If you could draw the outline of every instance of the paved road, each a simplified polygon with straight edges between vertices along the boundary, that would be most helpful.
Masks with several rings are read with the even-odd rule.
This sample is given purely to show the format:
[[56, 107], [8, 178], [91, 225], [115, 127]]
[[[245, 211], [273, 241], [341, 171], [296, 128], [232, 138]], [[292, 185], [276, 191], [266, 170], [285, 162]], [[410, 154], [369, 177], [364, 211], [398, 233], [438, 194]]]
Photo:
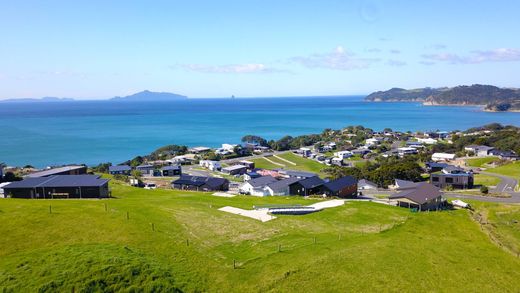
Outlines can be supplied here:
[[490, 176], [497, 177], [501, 179], [500, 183], [495, 187], [495, 191], [498, 192], [512, 193], [518, 183], [518, 181], [514, 178], [498, 174], [486, 172], [479, 172], [482, 174]]

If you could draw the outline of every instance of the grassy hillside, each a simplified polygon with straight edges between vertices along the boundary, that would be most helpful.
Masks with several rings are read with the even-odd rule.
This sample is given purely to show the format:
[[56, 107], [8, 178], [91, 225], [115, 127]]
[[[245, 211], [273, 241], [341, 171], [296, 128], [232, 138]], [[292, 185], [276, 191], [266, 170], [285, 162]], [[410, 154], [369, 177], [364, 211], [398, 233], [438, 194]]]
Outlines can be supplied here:
[[482, 158], [475, 158], [467, 159], [465, 160], [468, 166], [475, 167], [484, 167], [484, 165], [498, 160], [498, 158], [496, 157], [484, 157]]
[[495, 186], [500, 183], [500, 178], [488, 175], [482, 174], [475, 174], [474, 177], [474, 184], [477, 185]]
[[517, 178], [517, 180], [520, 176], [520, 160], [516, 162], [511, 163], [495, 168], [490, 168], [485, 171], [488, 172], [500, 174]]
[[301, 157], [290, 152], [277, 155], [277, 156], [296, 164], [296, 165], [291, 164], [274, 156], [266, 157], [270, 160], [284, 166], [277, 165], [270, 162], [263, 158], [254, 159], [255, 165], [257, 168], [270, 169], [277, 169], [281, 168], [295, 170], [305, 171], [317, 173], [320, 173], [320, 171], [328, 166], [317, 162], [313, 160]]
[[[514, 291], [520, 287], [520, 260], [496, 246], [465, 211], [420, 213], [411, 213], [406, 209], [365, 202], [350, 202], [343, 206], [304, 216], [283, 216], [266, 223], [218, 211], [220, 207], [228, 205], [250, 209], [253, 205], [298, 203], [309, 204], [314, 201], [295, 197], [254, 198], [250, 197], [221, 198], [202, 193], [161, 190], [146, 190], [112, 184], [114, 200], [25, 200], [5, 199], [0, 201], [0, 291], [77, 291], [158, 290], [255, 292], [318, 291], [338, 292], [359, 291], [463, 291], [493, 292]], [[232, 268], [236, 259], [237, 269]]]

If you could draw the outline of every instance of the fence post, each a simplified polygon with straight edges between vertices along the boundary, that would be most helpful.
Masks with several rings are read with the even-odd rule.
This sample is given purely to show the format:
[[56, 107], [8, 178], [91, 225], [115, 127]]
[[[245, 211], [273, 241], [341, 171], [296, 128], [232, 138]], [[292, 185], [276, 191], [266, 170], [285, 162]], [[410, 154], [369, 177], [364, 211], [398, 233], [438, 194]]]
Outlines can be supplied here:
[[314, 244], [316, 244], [316, 237], [313, 238]]
[[189, 246], [189, 239], [186, 239], [186, 245]]
[[279, 243], [278, 248], [278, 252], [281, 252], [281, 245]]
[[52, 214], [52, 207], [53, 206], [49, 205], [49, 214]]
[[127, 210], [126, 215], [126, 219], [129, 220], [129, 213]]
[[233, 259], [233, 269], [236, 269], [236, 261], [237, 260]]
[[104, 203], [104, 208], [106, 213], [108, 210], [107, 205], [108, 204]]
[[152, 232], [153, 231], [155, 231], [155, 228], [154, 223], [151, 223]]

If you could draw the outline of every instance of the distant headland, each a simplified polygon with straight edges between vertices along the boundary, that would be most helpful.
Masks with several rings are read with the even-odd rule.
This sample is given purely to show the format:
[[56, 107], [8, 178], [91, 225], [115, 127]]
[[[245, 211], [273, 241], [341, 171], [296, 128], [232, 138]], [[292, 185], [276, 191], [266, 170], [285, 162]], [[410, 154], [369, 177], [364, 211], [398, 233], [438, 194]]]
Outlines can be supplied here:
[[[177, 94], [173, 93], [163, 92], [154, 92], [147, 90], [146, 90], [130, 95], [121, 97], [119, 96], [103, 100], [116, 101], [137, 101], [142, 102], [155, 101], [153, 102], [162, 101], [167, 101], [182, 100], [187, 99], [187, 96]], [[0, 100], [0, 102], [11, 103], [41, 102], [65, 102], [78, 101], [78, 99], [70, 98], [46, 97], [41, 98], [16, 98], [12, 99]]]
[[510, 88], [501, 88], [490, 85], [482, 85], [476, 84], [469, 86], [464, 86], [436, 88], [427, 88], [409, 89], [395, 88], [385, 91], [380, 91], [372, 93], [365, 98], [366, 101], [375, 102], [420, 102], [426, 105], [477, 105], [484, 106], [484, 111], [520, 111], [520, 89]]

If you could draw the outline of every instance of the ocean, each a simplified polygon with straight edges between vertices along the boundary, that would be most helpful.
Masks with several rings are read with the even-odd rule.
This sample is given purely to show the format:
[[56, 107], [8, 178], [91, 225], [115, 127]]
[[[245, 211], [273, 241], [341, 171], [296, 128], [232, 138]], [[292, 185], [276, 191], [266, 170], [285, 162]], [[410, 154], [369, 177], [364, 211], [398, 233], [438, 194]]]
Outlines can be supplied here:
[[285, 135], [319, 133], [326, 128], [340, 129], [350, 125], [362, 125], [379, 131], [388, 127], [400, 131], [457, 130], [461, 130], [494, 122], [520, 126], [520, 113], [495, 113], [483, 112], [479, 107], [441, 106], [424, 106], [419, 103], [372, 103], [363, 101], [363, 96], [330, 97], [203, 99], [191, 99], [167, 102], [132, 102], [96, 101], [17, 103], [0, 103], [0, 161], [12, 166], [32, 165], [36, 167], [77, 163], [93, 165], [103, 162], [119, 163], [139, 155], [147, 154], [159, 147], [169, 144], [218, 147], [223, 143], [239, 143], [242, 136], [249, 134], [259, 135], [267, 139], [278, 139]]

